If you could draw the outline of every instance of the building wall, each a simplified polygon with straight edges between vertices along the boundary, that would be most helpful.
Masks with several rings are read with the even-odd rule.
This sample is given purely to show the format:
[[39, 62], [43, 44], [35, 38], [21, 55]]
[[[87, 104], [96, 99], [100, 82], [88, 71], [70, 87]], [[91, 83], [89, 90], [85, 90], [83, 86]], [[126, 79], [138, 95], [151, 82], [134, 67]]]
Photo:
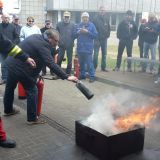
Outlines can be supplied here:
[[55, 24], [56, 23], [61, 20], [64, 11], [66, 10], [71, 11], [72, 15], [72, 20], [77, 23], [80, 21], [80, 16], [81, 12], [85, 11], [89, 12], [91, 20], [98, 11], [98, 10], [101, 5], [105, 6], [106, 9], [109, 17], [110, 17], [111, 26], [113, 30], [116, 30], [118, 23], [123, 19], [124, 15], [124, 14], [128, 9], [132, 10], [134, 14], [134, 18], [138, 24], [143, 12], [153, 12], [157, 14], [160, 13], [160, 0], [47, 0], [47, 12], [49, 12], [51, 16], [51, 19], [53, 19]]
[[35, 24], [39, 26], [40, 27], [42, 27], [44, 24], [44, 22], [46, 18], [46, 0], [22, 0], [21, 3], [21, 12], [19, 13], [20, 19], [22, 24], [25, 24], [26, 22], [27, 17], [32, 16], [33, 16], [35, 20]]
[[160, 0], [47, 0], [47, 10], [62, 10], [81, 11], [86, 10], [91, 12], [93, 11], [97, 11], [100, 6], [103, 5], [104, 5], [109, 12], [111, 11], [114, 12], [124, 12], [129, 9], [140, 13], [143, 12], [152, 12], [159, 13], [160, 11]]
[[141, 17], [142, 12], [155, 12], [158, 14], [160, 11], [160, 0], [21, 0], [21, 11], [19, 14], [21, 21], [22, 24], [25, 24], [28, 16], [33, 16], [35, 19], [35, 24], [37, 24], [41, 28], [44, 24], [45, 19], [50, 19], [52, 22], [54, 27], [55, 25], [56, 27], [56, 23], [62, 19], [63, 13], [66, 9], [67, 10], [71, 11], [72, 15], [72, 21], [76, 22], [76, 23], [80, 22], [80, 16], [81, 12], [86, 11], [90, 12], [90, 18], [92, 19], [97, 12], [100, 6], [103, 5], [106, 7], [110, 20], [113, 30], [115, 30], [116, 29], [119, 22], [123, 17], [126, 10], [131, 9], [134, 13], [136, 15], [137, 21], [138, 22]]

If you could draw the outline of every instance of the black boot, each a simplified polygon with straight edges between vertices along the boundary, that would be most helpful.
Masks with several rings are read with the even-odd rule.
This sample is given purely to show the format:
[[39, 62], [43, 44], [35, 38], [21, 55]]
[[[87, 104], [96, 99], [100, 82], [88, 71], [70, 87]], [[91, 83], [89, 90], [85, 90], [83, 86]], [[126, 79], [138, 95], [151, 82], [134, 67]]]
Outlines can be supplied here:
[[7, 140], [0, 141], [0, 146], [6, 148], [15, 148], [16, 146], [16, 142], [15, 141], [10, 139], [5, 139]]

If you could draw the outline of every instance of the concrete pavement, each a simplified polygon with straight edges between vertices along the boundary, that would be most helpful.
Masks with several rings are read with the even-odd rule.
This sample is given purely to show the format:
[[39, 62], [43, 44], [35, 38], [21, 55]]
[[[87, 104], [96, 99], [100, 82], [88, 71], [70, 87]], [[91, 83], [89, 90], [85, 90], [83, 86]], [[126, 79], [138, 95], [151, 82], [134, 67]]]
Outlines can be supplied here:
[[[89, 101], [82, 95], [74, 85], [76, 85], [67, 81], [57, 80], [45, 80], [45, 85], [43, 101], [42, 116], [44, 118], [47, 120], [47, 124], [43, 125], [28, 126], [26, 123], [26, 100], [21, 101], [17, 99], [17, 96], [15, 96], [15, 105], [20, 106], [21, 114], [10, 117], [3, 117], [5, 128], [9, 137], [14, 138], [17, 142], [17, 147], [14, 149], [6, 149], [0, 148], [0, 160], [8, 160], [12, 159], [17, 160], [23, 159], [24, 160], [42, 160], [96, 160], [97, 158], [80, 148], [75, 145], [74, 136], [75, 131], [74, 127], [75, 120], [84, 119], [90, 115], [94, 105], [103, 97], [107, 96], [111, 94], [114, 95], [118, 92], [123, 93], [128, 93], [128, 91], [135, 95], [141, 99], [146, 99], [153, 96], [159, 96], [160, 94], [159, 90], [160, 86], [159, 84], [155, 85], [154, 81], [156, 77], [152, 75], [144, 73], [113, 72], [113, 71], [108, 72], [105, 73], [98, 70], [96, 74], [96, 82], [92, 83], [88, 83], [88, 79], [82, 82], [93, 91], [95, 95], [94, 98]], [[160, 143], [159, 136], [160, 131], [157, 125], [157, 130], [147, 129], [145, 135], [145, 142], [144, 151], [140, 154], [135, 154], [124, 158], [124, 160], [158, 160], [160, 155], [159, 146]], [[0, 86], [0, 95], [2, 96], [4, 90], [4, 86]], [[2, 99], [0, 96], [0, 110], [3, 111]]]

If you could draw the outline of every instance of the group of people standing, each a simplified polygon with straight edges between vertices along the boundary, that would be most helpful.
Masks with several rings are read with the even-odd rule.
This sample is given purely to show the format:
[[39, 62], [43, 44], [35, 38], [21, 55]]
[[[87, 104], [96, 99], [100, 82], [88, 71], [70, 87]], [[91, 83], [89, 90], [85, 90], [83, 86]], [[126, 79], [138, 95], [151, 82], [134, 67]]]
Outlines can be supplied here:
[[107, 48], [107, 39], [109, 38], [110, 34], [110, 27], [109, 20], [106, 14], [105, 8], [102, 5], [99, 9], [99, 13], [95, 16], [92, 22], [90, 21], [90, 17], [88, 12], [83, 12], [81, 15], [81, 21], [79, 24], [75, 24], [72, 22], [70, 22], [71, 14], [70, 12], [64, 12], [63, 19], [64, 20], [60, 22], [56, 25], [56, 29], [59, 31], [60, 35], [59, 50], [58, 59], [57, 63], [61, 66], [62, 60], [64, 58], [65, 50], [67, 54], [67, 65], [66, 72], [67, 74], [71, 74], [72, 63], [73, 51], [74, 41], [76, 38], [77, 42], [76, 51], [76, 55], [78, 56], [80, 67], [80, 74], [79, 79], [86, 79], [86, 76], [88, 72], [89, 78], [89, 82], [94, 82], [95, 78], [95, 70], [97, 69], [98, 63], [98, 57], [100, 46], [101, 48], [102, 53], [101, 64], [101, 71], [108, 71], [107, 68], [106, 62]]

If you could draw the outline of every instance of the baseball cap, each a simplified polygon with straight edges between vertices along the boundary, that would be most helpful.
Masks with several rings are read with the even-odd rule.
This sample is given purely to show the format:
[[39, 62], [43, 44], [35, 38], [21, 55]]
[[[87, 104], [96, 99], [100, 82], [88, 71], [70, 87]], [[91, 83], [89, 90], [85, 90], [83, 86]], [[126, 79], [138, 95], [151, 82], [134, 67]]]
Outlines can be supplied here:
[[82, 17], [89, 17], [89, 13], [87, 12], [83, 12], [81, 16]]
[[18, 19], [20, 18], [16, 15], [13, 15], [13, 19]]
[[65, 11], [63, 15], [65, 17], [70, 17], [71, 15], [71, 13], [67, 11]]
[[131, 10], [127, 10], [129, 11], [126, 11], [126, 15], [131, 16], [133, 16], [133, 14]]
[[49, 20], [45, 20], [45, 24], [50, 24], [52, 22]]

